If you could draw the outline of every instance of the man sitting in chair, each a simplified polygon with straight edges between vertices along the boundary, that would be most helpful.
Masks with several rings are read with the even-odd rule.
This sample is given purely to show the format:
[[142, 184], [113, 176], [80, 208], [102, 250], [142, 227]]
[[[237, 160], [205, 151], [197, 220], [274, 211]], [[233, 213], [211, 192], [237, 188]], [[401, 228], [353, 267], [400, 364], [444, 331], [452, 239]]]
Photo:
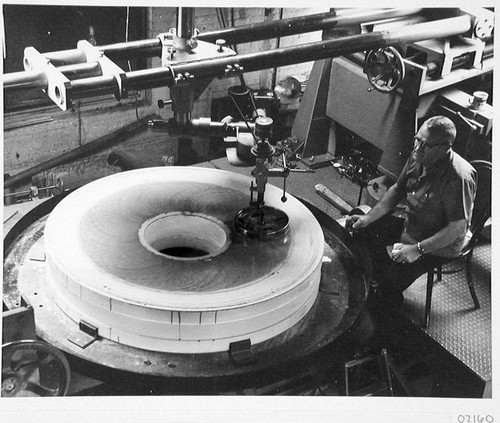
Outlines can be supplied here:
[[[465, 160], [451, 149], [456, 135], [456, 128], [451, 120], [443, 116], [430, 117], [423, 123], [414, 138], [414, 149], [406, 163], [396, 183], [390, 187], [368, 214], [348, 216], [345, 227], [359, 240], [368, 243], [372, 264], [372, 285], [387, 303], [398, 307], [403, 301], [402, 292], [410, 286], [418, 277], [426, 272], [443, 257], [448, 258], [457, 257], [467, 242], [470, 235], [468, 231], [471, 219], [476, 188], [476, 170]], [[404, 200], [405, 219], [397, 218], [391, 215], [402, 200]]]

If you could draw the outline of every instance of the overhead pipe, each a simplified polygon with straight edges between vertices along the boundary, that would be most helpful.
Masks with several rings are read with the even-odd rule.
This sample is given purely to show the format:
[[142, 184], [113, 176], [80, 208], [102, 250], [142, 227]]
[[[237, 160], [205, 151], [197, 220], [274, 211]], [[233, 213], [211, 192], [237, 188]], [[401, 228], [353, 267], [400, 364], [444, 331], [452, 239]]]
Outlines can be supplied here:
[[[278, 37], [362, 23], [369, 21], [409, 16], [418, 14], [423, 9], [364, 9], [360, 11], [356, 9], [340, 9], [333, 13], [323, 13], [311, 15], [224, 29], [197, 35], [199, 40], [215, 43], [216, 39], [224, 39], [229, 44], [262, 40], [273, 36]], [[127, 59], [140, 58], [160, 57], [162, 53], [162, 44], [159, 38], [149, 39], [111, 44], [97, 47], [102, 53], [114, 61]], [[74, 65], [74, 73], [86, 72], [87, 60], [85, 53], [77, 48], [68, 50], [43, 53], [44, 58], [64, 73], [59, 67]], [[22, 89], [43, 88], [47, 85], [41, 73], [19, 72], [14, 74], [8, 74], [4, 76], [4, 89]], [[190, 33], [189, 25], [194, 25], [194, 8], [179, 8], [177, 30], [186, 33]], [[96, 72], [86, 77], [94, 77], [100, 75]], [[65, 75], [71, 80], [71, 76]]]
[[160, 57], [162, 53], [162, 44], [159, 38], [153, 38], [155, 39], [150, 39], [131, 41], [111, 44], [96, 47], [112, 60], [116, 61], [119, 60], [138, 58], [143, 58]]
[[211, 78], [224, 77], [228, 67], [236, 68], [238, 66], [246, 72], [256, 71], [273, 67], [285, 66], [309, 61], [335, 57], [351, 53], [430, 39], [447, 37], [465, 33], [471, 29], [471, 22], [468, 15], [418, 24], [402, 28], [356, 35], [266, 51], [184, 64], [174, 65], [160, 69], [137, 71], [127, 73], [123, 83], [128, 89], [138, 89], [145, 86], [151, 87], [153, 80], [166, 85], [174, 83], [175, 76], [188, 73], [195, 77]]
[[38, 89], [45, 89], [47, 86], [47, 77], [44, 72], [28, 71], [23, 71], [21, 72], [15, 72], [4, 74], [2, 78], [3, 80], [3, 86], [5, 92], [12, 91], [16, 91]]
[[249, 54], [239, 58], [239, 65], [249, 72], [273, 66], [284, 66], [304, 62], [340, 56], [349, 53], [369, 50], [431, 39], [447, 37], [462, 34], [470, 30], [471, 22], [467, 15], [458, 17], [423, 23], [385, 31], [381, 31], [345, 37], [286, 48]]
[[420, 8], [406, 9], [395, 8], [391, 9], [337, 9], [335, 13], [329, 12], [285, 19], [271, 21], [207, 32], [199, 35], [197, 39], [213, 43], [218, 39], [224, 39], [227, 44], [237, 44], [251, 42], [271, 38], [276, 38], [338, 27], [353, 25], [385, 19], [389, 19], [414, 15], [419, 13], [424, 9]]
[[71, 81], [67, 83], [69, 97], [73, 99], [91, 97], [97, 94], [114, 94], [118, 98], [122, 98], [128, 90], [137, 90], [155, 88], [173, 85], [176, 77], [187, 73], [196, 78], [218, 78], [225, 77], [228, 69], [243, 69], [244, 72], [248, 72], [335, 57], [351, 53], [430, 39], [447, 37], [467, 33], [471, 28], [471, 21], [468, 15], [416, 24], [400, 28], [355, 35], [272, 50], [254, 53], [168, 66], [160, 68], [148, 69], [128, 72], [120, 75], [122, 84], [122, 92], [118, 93], [118, 83], [113, 76], [102, 76]]
[[[44, 89], [47, 85], [47, 79], [44, 72], [30, 71], [26, 71], [22, 72], [7, 73], [3, 77], [4, 88], [6, 92], [11, 91], [15, 91], [37, 89]], [[102, 76], [102, 71], [98, 62], [87, 62], [83, 63], [67, 65], [58, 67], [57, 70], [70, 80], [83, 79], [99, 76]]]
[[[337, 9], [335, 13], [328, 12], [300, 17], [295, 17], [282, 20], [259, 23], [224, 29], [203, 33], [197, 36], [198, 40], [214, 43], [218, 39], [224, 39], [228, 45], [298, 34], [333, 28], [359, 24], [370, 21], [415, 15], [424, 10], [420, 8], [406, 9], [387, 9]], [[96, 47], [112, 60], [152, 57], [160, 57], [162, 53], [162, 44], [158, 37], [151, 39], [132, 41], [100, 46]], [[85, 55], [79, 50], [75, 49], [48, 53], [43, 54], [55, 66], [85, 62]], [[186, 27], [192, 22], [194, 11], [186, 10], [191, 8], [181, 8], [181, 20], [177, 24], [182, 32], [190, 31]]]
[[106, 95], [113, 94], [117, 99], [124, 97], [119, 91], [119, 87], [116, 78], [112, 75], [107, 75], [105, 76], [101, 76], [76, 80], [69, 83], [66, 86], [68, 99], [69, 98], [73, 100], [95, 97], [101, 95]]
[[194, 36], [193, 32], [194, 28], [195, 9], [191, 7], [179, 7], [177, 11], [176, 31], [176, 35], [181, 38], [188, 40]]
[[[328, 12], [267, 22], [253, 24], [223, 29], [199, 34], [197, 40], [214, 43], [219, 39], [224, 39], [228, 45], [264, 40], [264, 39], [280, 37], [364, 23], [364, 22], [410, 16], [420, 13], [423, 9], [419, 8], [405, 9], [387, 9], [339, 9], [336, 13]], [[162, 48], [160, 39], [156, 38], [126, 43], [119, 43], [97, 47], [112, 60], [128, 59], [140, 56], [157, 57], [161, 56]], [[181, 21], [185, 23], [187, 18]]]

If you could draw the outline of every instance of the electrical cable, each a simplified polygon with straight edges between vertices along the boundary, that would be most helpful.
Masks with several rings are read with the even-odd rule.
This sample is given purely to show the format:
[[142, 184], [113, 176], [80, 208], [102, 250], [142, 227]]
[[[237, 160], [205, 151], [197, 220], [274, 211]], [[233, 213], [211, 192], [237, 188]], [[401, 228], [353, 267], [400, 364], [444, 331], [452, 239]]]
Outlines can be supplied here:
[[[255, 141], [258, 142], [258, 141], [255, 134], [254, 133], [251, 129], [249, 125], [248, 121], [245, 116], [244, 116], [242, 111], [232, 96], [230, 94], [229, 98], [230, 97], [237, 109], [244, 122], [247, 127], [247, 128], [252, 135]], [[251, 94], [250, 93], [250, 98], [252, 98]], [[253, 99], [252, 102], [253, 104]], [[255, 108], [255, 103], [254, 106]]]
[[81, 146], [85, 143], [87, 134], [82, 120], [81, 115], [80, 102], [76, 101], [73, 102], [73, 107], [77, 113], [78, 127], [78, 145]]
[[[225, 19], [223, 15], [223, 8], [216, 8], [216, 10], [220, 26], [224, 29], [226, 28], [226, 24]], [[230, 96], [233, 102], [237, 108], [240, 115], [249, 129], [249, 126], [247, 122], [245, 117], [233, 98]], [[252, 104], [253, 110], [256, 116], [258, 115], [256, 106], [252, 95], [250, 94], [249, 96]], [[240, 74], [239, 77], [241, 86], [248, 90], [246, 83], [242, 74]], [[235, 24], [234, 17], [234, 8], [230, 8], [231, 20], [231, 24], [233, 28]], [[231, 48], [237, 53], [236, 45], [232, 45]], [[218, 17], [220, 13], [220, 18]]]

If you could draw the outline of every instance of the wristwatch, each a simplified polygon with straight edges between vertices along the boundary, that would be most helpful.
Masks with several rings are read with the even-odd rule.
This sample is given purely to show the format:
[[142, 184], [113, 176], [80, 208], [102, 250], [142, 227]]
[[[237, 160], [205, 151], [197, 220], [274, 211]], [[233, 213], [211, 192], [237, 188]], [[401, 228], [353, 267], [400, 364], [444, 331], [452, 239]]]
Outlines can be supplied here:
[[426, 252], [422, 246], [420, 242], [417, 242], [417, 251], [422, 255], [426, 254]]

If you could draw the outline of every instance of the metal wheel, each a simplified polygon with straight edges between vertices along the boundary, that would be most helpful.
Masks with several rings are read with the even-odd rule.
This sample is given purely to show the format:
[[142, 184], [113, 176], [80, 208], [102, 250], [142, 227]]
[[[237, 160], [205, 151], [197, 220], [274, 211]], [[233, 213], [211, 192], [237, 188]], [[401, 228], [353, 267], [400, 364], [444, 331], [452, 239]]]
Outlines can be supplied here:
[[387, 93], [396, 89], [405, 77], [405, 68], [403, 60], [399, 52], [393, 47], [386, 47], [376, 50], [372, 50], [367, 54], [365, 62], [365, 70], [368, 80], [374, 89], [380, 92]]
[[7, 343], [2, 346], [2, 384], [1, 393], [2, 397], [49, 396], [64, 396], [67, 392], [70, 380], [70, 368], [65, 356], [57, 349], [46, 342], [33, 340], [23, 340]]

